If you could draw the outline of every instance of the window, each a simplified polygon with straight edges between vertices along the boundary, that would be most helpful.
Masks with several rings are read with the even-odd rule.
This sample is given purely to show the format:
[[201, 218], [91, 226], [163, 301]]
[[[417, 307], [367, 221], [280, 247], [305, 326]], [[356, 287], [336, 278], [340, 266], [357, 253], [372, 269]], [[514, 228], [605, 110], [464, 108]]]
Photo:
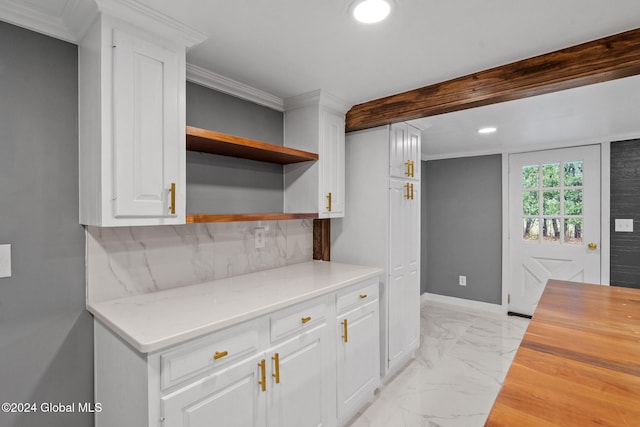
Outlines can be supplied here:
[[563, 244], [583, 244], [583, 161], [571, 161], [569, 162], [528, 165], [522, 167], [522, 205], [523, 241]]

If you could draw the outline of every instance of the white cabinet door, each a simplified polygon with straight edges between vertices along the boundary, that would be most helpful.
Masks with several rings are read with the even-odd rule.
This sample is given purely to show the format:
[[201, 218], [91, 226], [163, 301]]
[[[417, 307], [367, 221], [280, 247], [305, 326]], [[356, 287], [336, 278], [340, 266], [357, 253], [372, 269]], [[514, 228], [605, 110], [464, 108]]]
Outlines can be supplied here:
[[379, 344], [380, 340], [379, 331], [379, 302], [377, 299], [338, 318], [338, 334], [337, 385], [338, 418], [343, 421], [352, 416], [368, 400], [379, 383]]
[[[269, 387], [270, 401], [267, 409], [268, 427], [328, 427], [328, 412], [327, 407], [333, 394], [327, 388], [329, 375], [335, 375], [334, 364], [327, 360], [326, 353], [328, 327], [326, 323], [271, 349], [267, 354], [271, 361], [271, 383]], [[277, 366], [275, 358], [277, 353], [278, 361]]]
[[181, 159], [180, 146], [184, 141], [180, 138], [178, 106], [178, 54], [174, 52], [118, 30], [113, 29], [113, 142], [114, 164], [113, 213], [115, 217], [165, 217], [176, 216], [171, 211], [171, 184], [184, 185], [180, 180]]
[[261, 379], [260, 361], [265, 357], [261, 354], [217, 373], [208, 376], [162, 398], [161, 403], [161, 412], [164, 419], [164, 426], [179, 427], [207, 427], [214, 425], [229, 427], [265, 427], [265, 419], [266, 393], [262, 391], [258, 383]]
[[415, 180], [420, 180], [421, 140], [420, 130], [405, 123], [397, 123], [390, 126], [390, 176], [392, 177]]
[[321, 134], [320, 138], [321, 144], [319, 153], [321, 166], [320, 179], [320, 212], [323, 217], [330, 217], [332, 218], [344, 216], [344, 205], [345, 197], [344, 193], [345, 183], [345, 146], [344, 117], [325, 111], [321, 111]]
[[420, 234], [419, 221], [420, 191], [419, 184], [413, 181], [390, 179], [390, 231], [389, 240], [390, 244], [388, 294], [388, 365], [390, 369], [398, 362], [402, 361], [407, 354], [416, 348], [419, 343], [419, 244]]

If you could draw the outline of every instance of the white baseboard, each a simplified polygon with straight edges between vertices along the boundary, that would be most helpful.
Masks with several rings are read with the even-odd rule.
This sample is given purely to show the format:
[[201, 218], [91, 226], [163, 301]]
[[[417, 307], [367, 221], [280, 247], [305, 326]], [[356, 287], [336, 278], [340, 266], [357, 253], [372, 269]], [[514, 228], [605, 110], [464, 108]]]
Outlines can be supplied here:
[[429, 293], [423, 293], [421, 296], [421, 304], [430, 301], [438, 302], [462, 307], [475, 309], [498, 314], [506, 313], [506, 310], [501, 305], [453, 297]]

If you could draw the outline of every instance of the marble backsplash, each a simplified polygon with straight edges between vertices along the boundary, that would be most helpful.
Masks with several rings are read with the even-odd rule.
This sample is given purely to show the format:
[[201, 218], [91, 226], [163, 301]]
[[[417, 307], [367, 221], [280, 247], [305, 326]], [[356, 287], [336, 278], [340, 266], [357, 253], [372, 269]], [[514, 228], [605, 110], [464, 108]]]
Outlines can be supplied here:
[[[278, 221], [193, 224], [176, 226], [130, 227], [102, 228], [86, 227], [87, 245], [87, 300], [93, 302], [104, 301], [132, 295], [159, 291], [308, 261], [312, 260], [313, 220], [288, 220]], [[265, 248], [255, 249], [253, 232], [256, 227], [265, 227]]]

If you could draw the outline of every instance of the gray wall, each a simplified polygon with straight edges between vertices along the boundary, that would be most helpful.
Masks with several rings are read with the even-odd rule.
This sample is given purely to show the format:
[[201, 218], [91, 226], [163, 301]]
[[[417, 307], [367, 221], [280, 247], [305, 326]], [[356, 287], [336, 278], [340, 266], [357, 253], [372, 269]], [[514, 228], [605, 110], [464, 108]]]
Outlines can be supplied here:
[[[85, 310], [84, 230], [78, 223], [78, 165], [77, 46], [0, 22], [0, 244], [12, 244], [13, 277], [0, 279], [0, 402], [33, 402], [39, 405], [44, 402], [91, 402], [93, 398], [93, 338], [91, 317]], [[92, 414], [44, 414], [39, 411], [32, 414], [9, 414], [0, 412], [0, 426], [51, 427], [93, 426]]]
[[[283, 167], [279, 165], [202, 153], [187, 152], [187, 213], [241, 213], [282, 212], [284, 201]], [[283, 146], [283, 113], [188, 82], [187, 84], [186, 117], [188, 125], [261, 141]]]
[[[610, 210], [611, 219], [610, 230], [610, 285], [617, 286], [640, 288], [640, 139], [611, 143], [611, 177]], [[634, 231], [630, 233], [616, 232], [614, 227], [616, 219], [634, 219]]]
[[[502, 226], [501, 212], [502, 208], [501, 155], [472, 157], [422, 162], [422, 254], [421, 291], [442, 295], [497, 304], [501, 304]], [[459, 286], [458, 275], [467, 275], [467, 287]]]

